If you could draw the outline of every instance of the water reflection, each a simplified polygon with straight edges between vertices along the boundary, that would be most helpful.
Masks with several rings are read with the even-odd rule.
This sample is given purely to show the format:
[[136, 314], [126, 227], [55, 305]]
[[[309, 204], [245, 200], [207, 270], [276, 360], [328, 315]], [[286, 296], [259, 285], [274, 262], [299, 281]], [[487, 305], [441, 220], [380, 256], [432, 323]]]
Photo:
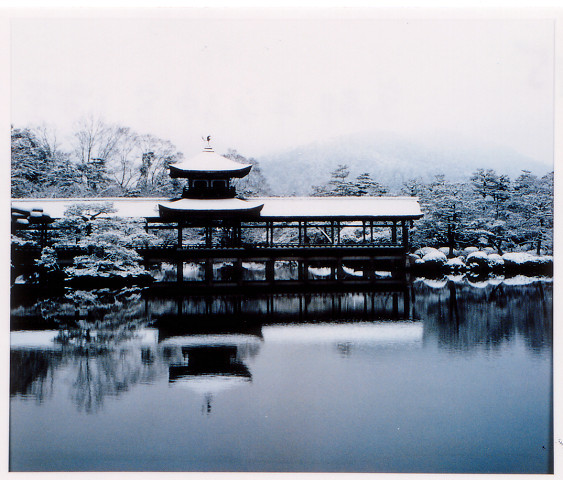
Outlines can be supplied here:
[[499, 279], [492, 279], [487, 281], [466, 279], [454, 281], [450, 279], [442, 286], [437, 287], [436, 283], [425, 280], [416, 281], [413, 286], [413, 308], [416, 316], [424, 319], [425, 335], [438, 337], [439, 346], [453, 352], [463, 352], [473, 349], [498, 350], [505, 343], [510, 341], [515, 337], [522, 338], [528, 348], [532, 352], [539, 353], [552, 346], [552, 283], [544, 281], [521, 280], [516, 284], [513, 278], [507, 281]]
[[256, 296], [172, 297], [136, 295], [123, 303], [124, 316], [119, 320], [119, 310], [110, 308], [97, 315], [86, 311], [80, 316], [62, 300], [58, 317], [60, 330], [32, 331], [17, 330], [17, 323], [26, 324], [26, 315], [52, 317], [53, 308], [15, 307], [12, 316], [10, 392], [12, 397], [32, 398], [40, 402], [52, 396], [57, 373], [65, 378], [56, 388], [66, 388], [77, 410], [93, 413], [100, 410], [108, 397], [121, 397], [137, 385], [152, 384], [165, 376], [172, 387], [186, 387], [204, 397], [207, 411], [211, 413], [211, 399], [227, 389], [252, 384], [253, 374], [248, 362], [257, 357], [264, 345], [276, 343], [310, 345], [328, 344], [340, 358], [383, 346], [419, 346], [435, 340], [439, 348], [458, 354], [473, 350], [495, 351], [515, 337], [521, 338], [529, 351], [538, 354], [552, 347], [552, 285], [544, 281], [522, 282], [516, 285], [494, 279], [486, 282], [452, 278], [439, 280], [419, 280], [398, 291], [349, 292], [329, 294], [286, 294]]

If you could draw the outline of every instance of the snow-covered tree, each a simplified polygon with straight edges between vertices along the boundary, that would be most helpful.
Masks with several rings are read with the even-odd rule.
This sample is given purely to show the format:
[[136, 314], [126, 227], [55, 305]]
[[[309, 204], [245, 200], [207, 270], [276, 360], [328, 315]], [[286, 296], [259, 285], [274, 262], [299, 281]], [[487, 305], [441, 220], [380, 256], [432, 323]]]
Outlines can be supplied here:
[[28, 129], [11, 128], [11, 193], [12, 197], [38, 196], [42, 190], [46, 176], [53, 164], [54, 160], [35, 133]]
[[509, 205], [511, 222], [513, 226], [515, 242], [519, 244], [531, 243], [535, 245], [538, 255], [545, 241], [549, 247], [552, 243], [553, 215], [553, 171], [540, 178], [526, 170], [514, 181], [513, 189]]
[[249, 197], [256, 196], [265, 196], [270, 194], [271, 190], [267, 180], [260, 169], [259, 163], [255, 158], [251, 157], [247, 158], [240, 154], [234, 149], [228, 149], [227, 153], [224, 156], [236, 162], [244, 164], [251, 164], [253, 166], [249, 174], [243, 178], [235, 180], [238, 194]]

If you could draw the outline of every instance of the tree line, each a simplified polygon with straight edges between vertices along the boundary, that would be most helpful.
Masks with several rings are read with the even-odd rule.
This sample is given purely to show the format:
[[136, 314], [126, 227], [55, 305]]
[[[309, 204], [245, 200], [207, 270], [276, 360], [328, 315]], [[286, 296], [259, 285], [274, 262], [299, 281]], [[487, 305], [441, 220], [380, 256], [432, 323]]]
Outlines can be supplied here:
[[[181, 180], [169, 178], [168, 165], [182, 160], [183, 156], [170, 141], [148, 134], [138, 134], [127, 127], [106, 123], [101, 119], [90, 116], [77, 121], [68, 141], [69, 148], [63, 149], [54, 129], [44, 126], [32, 128], [11, 128], [11, 194], [13, 198], [30, 197], [75, 197], [168, 196], [177, 194], [181, 189]], [[239, 181], [238, 190], [247, 195], [267, 194], [269, 189], [256, 160], [252, 158], [247, 159], [231, 148], [225, 156], [242, 163], [250, 163], [256, 166], [248, 177]]]
[[[424, 217], [415, 223], [412, 232], [412, 241], [414, 246], [449, 246], [451, 250], [468, 246], [493, 247], [500, 255], [506, 250], [534, 248], [538, 254], [543, 251], [553, 252], [553, 212], [554, 172], [539, 177], [524, 169], [513, 182], [508, 176], [499, 174], [491, 169], [477, 169], [467, 181], [455, 182], [447, 180], [444, 175], [436, 175], [433, 180], [426, 182], [419, 178], [412, 179], [404, 183], [400, 193], [407, 196], [415, 196], [419, 198]], [[331, 174], [330, 180], [323, 185], [313, 187], [312, 196], [349, 196], [384, 195], [389, 193], [389, 189], [375, 181], [369, 173], [363, 173], [352, 180], [348, 179], [350, 171], [348, 165], [339, 165]]]
[[[328, 183], [313, 186], [311, 196], [376, 196], [394, 193], [419, 197], [424, 217], [415, 223], [412, 233], [413, 244], [420, 246], [448, 246], [452, 249], [467, 246], [492, 246], [498, 251], [534, 247], [537, 252], [553, 250], [553, 172], [539, 177], [526, 170], [513, 180], [492, 170], [478, 169], [465, 181], [453, 183], [440, 174], [429, 182], [418, 178], [405, 182], [400, 192], [392, 192], [365, 171], [352, 180], [348, 165], [340, 165], [332, 172]], [[183, 156], [170, 141], [147, 134], [137, 134], [127, 127], [111, 125], [93, 117], [86, 117], [76, 123], [66, 150], [62, 148], [54, 130], [45, 127], [33, 128], [11, 128], [12, 150], [11, 161], [12, 197], [75, 197], [172, 196], [181, 193], [182, 181], [170, 178], [168, 168], [170, 164], [181, 160]], [[237, 192], [244, 196], [270, 195], [270, 189], [256, 159], [244, 157], [231, 148], [224, 156], [238, 162], [254, 164], [251, 172], [246, 178], [237, 180]]]

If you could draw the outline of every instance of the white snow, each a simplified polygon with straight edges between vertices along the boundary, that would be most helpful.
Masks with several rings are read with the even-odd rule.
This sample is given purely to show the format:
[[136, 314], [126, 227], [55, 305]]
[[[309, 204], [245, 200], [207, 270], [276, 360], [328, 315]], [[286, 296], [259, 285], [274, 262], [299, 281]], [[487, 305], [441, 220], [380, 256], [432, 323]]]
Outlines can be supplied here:
[[471, 260], [477, 259], [481, 259], [486, 260], [488, 256], [487, 253], [486, 253], [482, 251], [475, 251], [468, 254], [468, 255], [465, 262], [470, 263]]
[[448, 259], [446, 263], [449, 266], [453, 268], [463, 268], [465, 265], [465, 263], [462, 258], [458, 257], [453, 257], [455, 258]]
[[343, 271], [347, 274], [354, 276], [363, 276], [363, 272], [361, 271], [356, 271], [350, 268], [343, 266]]
[[322, 267], [318, 268], [314, 267], [308, 267], [309, 272], [314, 275], [317, 276], [325, 277], [330, 275], [331, 273], [331, 268], [327, 267]]
[[489, 263], [490, 266], [502, 265], [504, 264], [504, 260], [499, 254], [495, 253], [490, 253], [492, 254], [488, 254], [487, 259]]
[[390, 271], [375, 271], [374, 273], [377, 277], [384, 278], [392, 277], [392, 272]]
[[265, 271], [265, 267], [266, 267], [264, 263], [248, 262], [243, 262], [242, 264], [243, 268], [247, 269], [249, 271]]
[[518, 264], [535, 263], [539, 264], [542, 263], [548, 263], [553, 261], [553, 256], [545, 256], [539, 257], [526, 252], [510, 252], [505, 254], [501, 257], [506, 261], [512, 263]]
[[434, 249], [427, 251], [422, 258], [422, 262], [426, 263], [427, 262], [432, 262], [445, 263], [447, 262], [447, 258], [445, 254], [436, 249]]
[[167, 208], [176, 210], [201, 211], [246, 210], [250, 210], [260, 207], [263, 203], [252, 201], [248, 201], [236, 198], [220, 199], [194, 199], [182, 198], [182, 199], [166, 202], [160, 202], [159, 204]]
[[170, 164], [175, 168], [188, 171], [206, 172], [225, 171], [241, 171], [253, 165], [239, 163], [218, 154], [211, 148], [205, 148], [203, 151], [191, 158], [184, 160], [181, 162]]
[[416, 197], [278, 197], [260, 197], [253, 200], [265, 203], [261, 213], [261, 217], [284, 217], [288, 216], [303, 217], [351, 217], [361, 216], [378, 218], [417, 218], [423, 216]]
[[183, 199], [170, 203], [169, 198], [133, 198], [110, 197], [106, 198], [81, 198], [17, 199], [12, 200], [13, 207], [29, 210], [33, 208], [43, 208], [44, 213], [54, 218], [62, 218], [67, 208], [77, 203], [88, 204], [112, 203], [117, 212], [100, 215], [100, 217], [121, 217], [138, 218], [159, 216], [158, 205], [162, 204], [169, 207], [197, 210], [222, 210], [246, 208], [253, 208], [263, 204], [260, 216], [275, 219], [289, 216], [331, 218], [337, 217], [354, 219], [359, 216], [378, 218], [420, 218], [422, 214], [418, 199], [413, 197], [254, 197], [246, 201], [237, 198], [204, 200], [200, 199]]

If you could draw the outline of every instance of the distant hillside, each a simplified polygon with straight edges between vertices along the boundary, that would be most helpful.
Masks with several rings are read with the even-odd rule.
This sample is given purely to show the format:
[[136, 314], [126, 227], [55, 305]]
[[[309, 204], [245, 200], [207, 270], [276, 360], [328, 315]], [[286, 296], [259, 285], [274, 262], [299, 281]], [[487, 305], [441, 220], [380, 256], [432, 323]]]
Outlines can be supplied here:
[[274, 194], [286, 195], [310, 195], [312, 185], [324, 184], [329, 178], [331, 171], [339, 164], [347, 164], [350, 168], [350, 178], [364, 172], [370, 173], [374, 179], [396, 191], [400, 188], [403, 182], [414, 177], [420, 177], [426, 181], [441, 173], [453, 181], [466, 179], [478, 168], [493, 169], [501, 174], [508, 174], [513, 180], [524, 168], [540, 176], [553, 169], [504, 147], [477, 145], [448, 137], [439, 141], [406, 139], [398, 136], [377, 134], [369, 135], [364, 134], [343, 137], [326, 142], [309, 144], [290, 150], [257, 158], [263, 173], [268, 180]]

